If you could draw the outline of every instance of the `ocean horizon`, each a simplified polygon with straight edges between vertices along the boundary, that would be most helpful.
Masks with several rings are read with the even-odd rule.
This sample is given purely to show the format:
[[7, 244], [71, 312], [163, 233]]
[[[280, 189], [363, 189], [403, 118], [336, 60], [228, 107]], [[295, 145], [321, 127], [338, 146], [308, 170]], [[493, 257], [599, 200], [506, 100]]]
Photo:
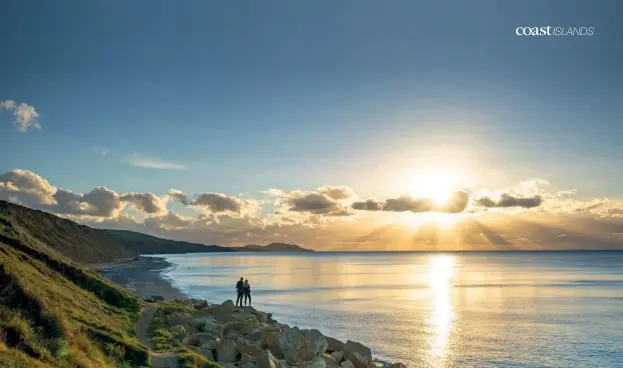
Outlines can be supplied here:
[[171, 255], [157, 255], [173, 265], [161, 272], [162, 276], [187, 295], [216, 303], [235, 298], [234, 286], [239, 277], [248, 278], [252, 286], [253, 307], [273, 313], [280, 322], [305, 328], [315, 328], [334, 338], [359, 341], [372, 348], [375, 358], [382, 362], [401, 361], [412, 367], [623, 367], [623, 251], [437, 252], [368, 252], [254, 253], [250, 252]]

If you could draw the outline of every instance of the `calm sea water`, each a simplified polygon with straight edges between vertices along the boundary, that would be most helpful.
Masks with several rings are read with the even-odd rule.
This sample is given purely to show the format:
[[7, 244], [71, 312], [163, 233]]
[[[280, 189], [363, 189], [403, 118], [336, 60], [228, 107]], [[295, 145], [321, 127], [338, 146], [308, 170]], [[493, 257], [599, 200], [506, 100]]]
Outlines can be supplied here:
[[352, 339], [370, 346], [379, 361], [403, 361], [411, 367], [623, 367], [623, 252], [473, 253], [350, 253], [281, 254], [259, 254], [255, 253], [172, 255], [164, 257], [177, 266], [164, 272], [174, 285], [191, 296], [218, 302], [235, 298], [235, 283], [240, 276], [250, 279], [254, 307], [269, 312], [281, 322], [305, 328], [317, 328], [325, 334], [343, 340]]

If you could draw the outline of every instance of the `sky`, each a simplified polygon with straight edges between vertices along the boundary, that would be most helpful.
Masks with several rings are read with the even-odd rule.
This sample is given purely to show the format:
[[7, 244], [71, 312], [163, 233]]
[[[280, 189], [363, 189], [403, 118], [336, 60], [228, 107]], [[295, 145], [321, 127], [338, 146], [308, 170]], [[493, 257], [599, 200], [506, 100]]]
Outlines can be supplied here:
[[[452, 224], [473, 221], [464, 214], [520, 217], [552, 215], [563, 228], [573, 221], [568, 216], [588, 216], [582, 221], [614, 221], [621, 216], [623, 192], [623, 103], [623, 29], [617, 21], [623, 11], [620, 1], [421, 1], [358, 1], [295, 2], [137, 1], [113, 4], [103, 1], [10, 1], [3, 3], [0, 24], [0, 198], [43, 209], [95, 226], [128, 228], [177, 239], [228, 244], [288, 240], [321, 249], [357, 249], [365, 244], [412, 249], [412, 234], [429, 222], [441, 223], [434, 213], [454, 217]], [[518, 36], [517, 27], [559, 27], [566, 35]], [[400, 226], [386, 243], [362, 238], [380, 226]], [[616, 246], [620, 230], [604, 230]], [[409, 245], [395, 235], [404, 229]], [[462, 211], [448, 210], [455, 203]], [[481, 228], [472, 231], [484, 238]]]

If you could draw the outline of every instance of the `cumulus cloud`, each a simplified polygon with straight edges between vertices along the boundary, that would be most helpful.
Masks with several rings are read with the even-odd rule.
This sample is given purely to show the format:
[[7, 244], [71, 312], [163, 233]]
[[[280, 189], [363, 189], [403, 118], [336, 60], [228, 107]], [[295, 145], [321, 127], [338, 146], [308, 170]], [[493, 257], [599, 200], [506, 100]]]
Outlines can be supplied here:
[[623, 220], [623, 208], [607, 208], [602, 212], [601, 216], [603, 217], [618, 218], [622, 218]]
[[161, 214], [167, 212], [166, 203], [153, 193], [138, 193], [133, 192], [129, 193], [126, 193], [121, 196], [121, 200], [129, 203], [137, 210], [149, 214]]
[[186, 206], [194, 206], [203, 208], [209, 212], [218, 213], [228, 212], [233, 213], [241, 213], [251, 209], [255, 206], [253, 201], [245, 200], [234, 196], [230, 196], [220, 193], [203, 193], [196, 196], [191, 199], [181, 190], [172, 189], [167, 192], [167, 198], [170, 200], [174, 200], [179, 202]]
[[381, 201], [374, 199], [368, 199], [361, 201], [357, 201], [352, 204], [352, 208], [356, 210], [369, 211], [382, 211], [383, 209], [384, 203]]
[[154, 229], [166, 229], [164, 230], [181, 229], [185, 228], [193, 222], [193, 220], [184, 217], [172, 211], [168, 211], [166, 215], [154, 217], [149, 217], [145, 219], [144, 224], [146, 227]]
[[488, 196], [477, 198], [475, 200], [475, 204], [482, 207], [491, 208], [510, 208], [515, 207], [528, 208], [532, 208], [540, 206], [543, 202], [543, 199], [541, 195], [536, 195], [528, 197], [523, 197], [507, 193], [502, 193], [499, 199], [495, 200]]
[[469, 193], [462, 191], [458, 191], [453, 193], [450, 199], [444, 205], [439, 205], [431, 199], [425, 198], [415, 198], [408, 196], [402, 196], [395, 198], [389, 198], [383, 201], [375, 199], [368, 199], [361, 201], [356, 201], [352, 203], [352, 208], [361, 211], [374, 211], [397, 212], [411, 212], [415, 213], [428, 212], [459, 213], [465, 210], [469, 201]]
[[343, 201], [355, 196], [353, 192], [350, 188], [342, 187], [335, 187], [323, 186], [314, 191], [307, 192], [303, 191], [293, 191], [285, 196], [285, 202], [288, 211], [306, 213], [317, 215], [330, 216], [347, 216], [353, 214], [348, 204]]
[[188, 169], [186, 165], [171, 161], [135, 154], [125, 159], [124, 162], [137, 167], [153, 169], [162, 169], [179, 170], [183, 170]]
[[14, 124], [20, 132], [26, 132], [30, 128], [37, 129], [41, 129], [39, 122], [38, 123], [39, 114], [33, 106], [23, 103], [18, 104], [13, 100], [7, 100], [3, 101], [0, 101], [0, 110], [5, 110], [13, 113], [14, 119]]
[[149, 214], [167, 213], [163, 202], [154, 193], [128, 193], [121, 196], [111, 189], [104, 187], [97, 187], [86, 193], [75, 193], [69, 190], [54, 187], [47, 180], [36, 174], [27, 170], [16, 169], [0, 175], [0, 199], [16, 202], [33, 208], [45, 210], [58, 214], [101, 217], [116, 217], [124, 208], [127, 202], [139, 211]]

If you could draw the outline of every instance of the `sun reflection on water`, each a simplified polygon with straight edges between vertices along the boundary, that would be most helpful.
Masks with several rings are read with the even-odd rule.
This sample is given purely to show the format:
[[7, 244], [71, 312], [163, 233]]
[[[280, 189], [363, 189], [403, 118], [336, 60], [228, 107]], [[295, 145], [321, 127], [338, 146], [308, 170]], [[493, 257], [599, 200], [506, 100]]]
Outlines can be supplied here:
[[429, 286], [431, 294], [431, 304], [432, 310], [428, 322], [431, 332], [429, 353], [430, 363], [434, 366], [441, 366], [449, 352], [448, 342], [453, 329], [454, 314], [452, 300], [452, 279], [454, 272], [454, 257], [445, 255], [437, 255], [431, 257], [429, 264]]

